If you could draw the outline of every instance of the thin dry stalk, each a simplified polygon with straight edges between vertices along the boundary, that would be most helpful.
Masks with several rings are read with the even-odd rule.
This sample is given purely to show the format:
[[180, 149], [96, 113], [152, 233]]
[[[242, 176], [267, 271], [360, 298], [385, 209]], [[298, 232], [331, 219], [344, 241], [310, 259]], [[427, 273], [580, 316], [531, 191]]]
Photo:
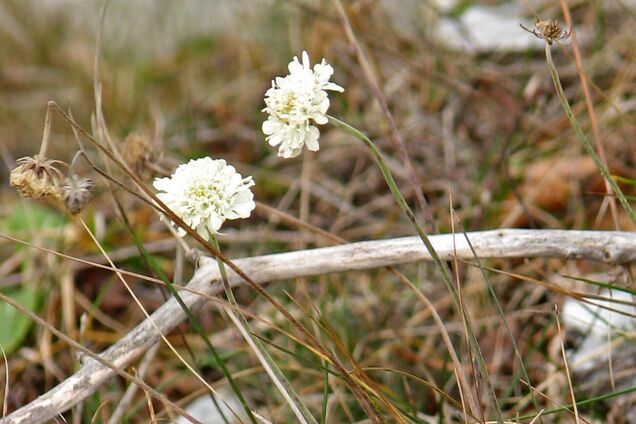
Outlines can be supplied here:
[[[115, 424], [123, 421], [122, 419], [138, 390], [138, 386], [133, 384], [129, 385], [117, 406], [113, 412], [107, 424]], [[149, 366], [154, 360], [160, 345], [159, 343], [154, 343], [145, 354], [138, 367], [137, 376], [143, 380]]]
[[68, 336], [77, 340], [78, 332], [75, 319], [76, 315], [75, 300], [75, 290], [74, 281], [75, 273], [71, 270], [69, 266], [63, 266], [60, 272], [60, 292], [61, 298], [63, 320]]
[[[91, 421], [91, 424], [98, 422], [98, 418], [99, 416], [98, 414], [102, 413], [102, 419], [104, 416], [104, 407], [108, 404], [108, 400], [105, 400], [97, 407], [93, 415], [93, 417]], [[73, 418], [76, 418], [78, 423], [80, 422], [81, 418], [80, 414], [78, 414]]]
[[420, 183], [405, 145], [394, 118], [383, 95], [377, 78], [354, 32], [347, 14], [342, 4], [341, 0], [332, 0], [337, 11], [348, 39], [355, 49], [356, 56], [374, 96], [378, 102], [383, 113], [388, 121], [391, 131], [391, 138], [398, 150], [401, 158], [407, 170], [408, 178], [419, 204], [430, 227], [434, 232], [438, 232], [430, 210], [424, 197]]
[[532, 420], [529, 424], [533, 424], [540, 418], [542, 414], [545, 410], [546, 409], [541, 409], [537, 415]]
[[[37, 343], [41, 362], [43, 367], [46, 372], [45, 377], [45, 381], [49, 384], [51, 383], [50, 378], [52, 375], [56, 380], [61, 381], [64, 379], [64, 372], [53, 359], [54, 355], [52, 346], [53, 342], [53, 335], [45, 327], [37, 337]], [[57, 307], [58, 294], [54, 293], [51, 297], [52, 301], [48, 303], [45, 312], [47, 322], [51, 323], [55, 322], [58, 314]]]
[[[462, 416], [464, 423], [464, 424], [468, 424], [468, 418], [466, 412], [466, 406], [464, 398], [463, 389], [460, 384], [459, 390], [460, 400], [461, 402], [463, 415]], [[459, 377], [457, 368], [456, 370], [455, 368], [454, 372], [456, 380], [459, 382]]]
[[[598, 122], [590, 92], [586, 74], [577, 40], [576, 34], [567, 2], [566, 0], [560, 0], [561, 7], [566, 24], [570, 29], [569, 33], [572, 45], [575, 61], [589, 116], [595, 143], [599, 151], [599, 156], [603, 164], [608, 167], [607, 157], [604, 143], [601, 137]], [[620, 230], [617, 211], [616, 202], [611, 185], [607, 179], [604, 179], [606, 193], [614, 223], [617, 230]]]
[[[118, 365], [91, 351], [82, 345], [66, 336], [63, 332], [57, 329], [10, 297], [0, 292], [0, 301], [7, 303], [40, 326], [45, 328], [57, 337], [77, 350], [88, 356], [85, 364], [82, 368], [86, 372], [82, 375], [76, 373], [44, 395], [37, 398], [37, 404], [33, 405], [34, 402], [4, 417], [2, 424], [31, 424], [48, 422], [68, 408], [62, 410], [57, 402], [53, 401], [46, 395], [54, 391], [65, 382], [70, 382], [71, 387], [64, 387], [68, 390], [74, 386], [77, 389], [91, 384], [93, 371], [107, 369], [111, 372], [120, 376], [140, 386], [155, 398], [170, 406], [193, 423], [200, 423], [185, 411], [148, 385], [142, 380], [126, 372]], [[66, 397], [72, 395], [72, 390], [57, 398], [60, 402]], [[77, 399], [66, 399], [71, 400], [72, 406], [86, 398]], [[92, 388], [93, 392], [98, 386]]]
[[117, 276], [142, 312], [148, 321], [152, 324], [154, 329], [170, 349], [180, 361], [204, 386], [218, 397], [220, 398], [218, 394], [212, 386], [198, 373], [192, 367], [179, 353], [169, 341], [165, 335], [149, 314], [139, 299], [123, 277], [99, 242], [95, 237], [84, 221], [80, 219], [81, 224], [96, 245], [109, 262], [110, 266], [114, 269]]
[[[453, 266], [455, 282], [457, 286], [457, 290], [463, 328], [463, 334], [465, 342], [470, 346], [470, 342], [466, 324], [467, 314], [464, 308], [464, 300], [461, 281], [459, 277], [459, 266], [457, 256], [457, 247], [455, 235], [455, 221], [454, 210], [452, 206], [452, 194], [449, 198], [449, 206], [451, 213], [451, 233], [453, 236], [452, 242], [453, 254]], [[477, 413], [482, 422], [484, 419], [484, 413], [480, 396], [480, 391], [478, 385], [477, 373], [475, 369], [472, 348], [468, 352], [470, 359], [472, 375], [476, 386], [476, 394], [479, 402], [475, 402], [472, 395], [472, 392], [465, 376], [463, 378], [463, 387], [467, 392], [471, 401], [470, 405], [474, 415]], [[463, 366], [456, 369], [458, 373], [464, 374]]]
[[572, 403], [573, 406], [575, 422], [578, 424], [580, 422], [576, 400], [573, 387], [569, 368], [566, 354], [564, 344], [564, 339], [562, 333], [557, 305], [555, 305], [555, 309], [556, 321], [560, 344], [561, 351], [565, 369]]
[[10, 378], [9, 370], [9, 366], [7, 358], [4, 349], [0, 344], [0, 350], [2, 354], [4, 363], [5, 375], [5, 384], [3, 396], [2, 411], [2, 417], [4, 418], [6, 415], [8, 407], [9, 383], [9, 376]]

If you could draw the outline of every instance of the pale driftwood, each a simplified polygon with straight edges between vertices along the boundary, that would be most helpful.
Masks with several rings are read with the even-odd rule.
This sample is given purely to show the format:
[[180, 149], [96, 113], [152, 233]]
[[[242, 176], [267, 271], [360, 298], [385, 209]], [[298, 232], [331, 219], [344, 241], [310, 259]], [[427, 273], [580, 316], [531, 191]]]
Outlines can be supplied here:
[[[234, 262], [258, 283], [330, 273], [370, 269], [429, 260], [430, 256], [417, 236], [384, 240], [361, 242], [329, 247], [239, 259]], [[636, 260], [636, 233], [619, 232], [547, 230], [526, 230], [507, 229], [466, 233], [479, 258], [517, 258], [544, 257], [568, 259], [584, 259], [614, 263], [623, 263]], [[1, 422], [6, 424], [47, 422], [87, 397], [114, 375], [112, 370], [89, 358], [77, 372], [43, 395], [7, 416]], [[100, 354], [103, 358], [118, 367], [125, 368], [159, 339], [156, 327], [164, 334], [169, 333], [185, 319], [185, 314], [174, 299], [170, 299], [150, 316], [154, 324], [147, 319], [139, 324], [118, 342]], [[220, 289], [218, 282], [220, 278], [216, 262], [204, 257], [199, 267], [187, 286], [191, 290], [208, 294], [217, 293]], [[431, 242], [442, 259], [451, 259], [455, 251], [458, 258], [472, 259], [473, 255], [463, 234], [431, 236]], [[197, 308], [205, 301], [205, 297], [182, 290], [182, 299], [191, 308]], [[230, 271], [229, 279], [232, 285], [242, 284], [240, 277]]]

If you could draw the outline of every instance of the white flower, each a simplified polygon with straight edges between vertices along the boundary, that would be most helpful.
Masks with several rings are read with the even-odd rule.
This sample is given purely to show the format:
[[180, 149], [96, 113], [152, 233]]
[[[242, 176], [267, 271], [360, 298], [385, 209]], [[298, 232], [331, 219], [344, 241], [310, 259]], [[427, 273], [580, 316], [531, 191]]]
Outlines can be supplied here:
[[[254, 184], [251, 176], [244, 178], [237, 172], [233, 166], [226, 164], [226, 160], [214, 160], [208, 157], [190, 160], [187, 164], [181, 164], [170, 178], [156, 178], [152, 185], [160, 192], [156, 196], [163, 202], [188, 225], [197, 231], [200, 236], [208, 241], [210, 234], [216, 234], [226, 219], [247, 218], [255, 207], [252, 193], [250, 189]], [[180, 227], [177, 232], [182, 236], [187, 233]]]
[[284, 77], [277, 77], [272, 83], [265, 96], [266, 108], [262, 110], [268, 113], [269, 117], [262, 125], [263, 132], [267, 135], [266, 140], [273, 146], [280, 145], [278, 155], [284, 158], [290, 158], [299, 155], [304, 145], [311, 151], [319, 150], [318, 138], [320, 134], [318, 128], [312, 124], [326, 124], [328, 120], [326, 114], [329, 107], [329, 99], [326, 90], [332, 90], [341, 92], [345, 90], [338, 85], [328, 81], [335, 70], [323, 59], [311, 69], [308, 54], [303, 50], [301, 64], [296, 56], [288, 66], [290, 74]]

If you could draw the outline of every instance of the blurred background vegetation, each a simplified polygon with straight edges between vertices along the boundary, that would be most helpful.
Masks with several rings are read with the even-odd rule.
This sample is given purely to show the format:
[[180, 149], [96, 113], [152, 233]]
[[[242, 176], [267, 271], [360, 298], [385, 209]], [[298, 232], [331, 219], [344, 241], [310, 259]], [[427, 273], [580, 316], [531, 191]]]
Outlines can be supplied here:
[[[315, 0], [131, 1], [111, 0], [104, 22], [99, 67], [104, 113], [111, 136], [120, 143], [133, 133], [150, 140], [154, 159], [168, 170], [188, 159], [207, 155], [227, 159], [244, 175], [254, 175], [256, 199], [351, 241], [413, 234], [412, 228], [400, 213], [365, 147], [337, 129], [322, 127], [321, 150], [305, 168], [310, 184], [301, 188], [302, 159], [283, 161], [266, 143], [261, 132], [263, 97], [274, 76], [286, 74], [290, 59], [307, 49], [313, 64], [324, 57], [336, 69], [332, 80], [347, 90], [331, 96], [331, 113], [362, 129], [384, 152], [407, 199], [415, 204], [403, 163], [391, 140], [389, 126], [368, 85], [331, 2]], [[561, 16], [559, 1], [358, 0], [344, 2], [354, 30], [378, 77], [440, 232], [451, 231], [449, 199], [467, 231], [502, 227], [635, 230], [619, 206], [615, 220], [610, 212], [601, 175], [580, 147], [556, 97], [539, 41], [517, 25]], [[69, 108], [79, 123], [89, 130], [94, 109], [94, 63], [102, 2], [70, 0], [3, 0], [0, 4], [0, 145], [3, 161], [0, 218], [0, 232], [75, 256], [88, 257], [99, 252], [78, 224], [52, 203], [20, 199], [6, 179], [15, 159], [38, 152], [47, 100]], [[428, 311], [392, 275], [379, 271], [345, 274], [267, 285], [276, 298], [287, 301], [285, 291], [311, 309], [316, 307], [360, 363], [414, 373], [457, 395], [449, 359]], [[636, 30], [636, 6], [633, 1], [569, 0], [603, 143], [612, 174], [636, 180]], [[0, 287], [76, 338], [80, 316], [91, 304], [108, 318], [95, 319], [81, 335], [82, 343], [100, 352], [143, 318], [110, 272], [70, 267], [67, 262], [8, 241], [1, 241]], [[562, 367], [552, 306], [563, 303], [565, 295], [500, 273], [490, 275], [536, 386]], [[24, 405], [74, 371], [75, 361], [65, 345], [7, 310], [0, 313], [16, 324], [4, 340], [10, 372], [9, 411]], [[521, 398], [528, 390], [516, 380], [519, 372], [508, 340], [476, 269], [462, 264], [458, 270], [503, 407], [510, 417], [539, 412]], [[252, 219], [229, 223], [221, 241], [228, 256], [237, 257], [326, 245], [324, 240], [258, 211]], [[443, 422], [448, 405], [423, 385], [393, 373], [371, 373], [401, 405]], [[561, 274], [618, 278], [611, 266], [557, 260], [490, 261], [488, 265], [542, 280]], [[133, 245], [102, 183], [98, 197], [83, 214], [105, 247], [112, 251]], [[161, 352], [145, 381], [178, 400], [200, 388], [167, 352]], [[430, 265], [403, 267], [437, 306], [458, 346], [463, 344], [462, 326]], [[293, 422], [289, 410], [270, 386], [266, 374], [259, 370], [240, 380], [247, 397], [275, 422]], [[274, 350], [274, 355], [314, 411], [320, 410], [322, 374], [292, 355]], [[258, 366], [247, 348], [211, 306], [200, 312], [208, 330], [217, 333], [234, 371]], [[577, 118], [591, 139], [592, 131], [571, 49], [554, 47], [555, 60]], [[128, 199], [126, 212], [143, 242], [160, 242], [171, 237], [151, 209]], [[77, 149], [71, 129], [60, 117], [54, 118], [50, 157], [69, 162]], [[271, 307], [245, 288], [237, 292], [244, 307], [287, 328]], [[331, 423], [364, 418], [354, 400], [346, 396], [330, 405]], [[102, 400], [117, 401], [125, 384], [115, 380], [92, 398], [83, 415], [90, 418]], [[583, 411], [590, 418], [625, 416], [632, 406], [596, 402]], [[552, 402], [569, 403], [567, 380], [558, 377], [546, 383]], [[130, 279], [151, 310], [163, 302], [155, 287]], [[279, 334], [263, 330], [263, 336], [303, 357], [308, 352]], [[170, 244], [157, 254], [161, 264], [170, 276], [176, 266]], [[193, 337], [205, 377], [212, 381], [220, 378]], [[143, 261], [132, 254], [118, 263], [124, 268], [147, 273]], [[565, 291], [586, 289], [584, 283], [560, 279]], [[134, 423], [149, 419], [142, 406], [130, 411]], [[75, 306], [71, 318], [60, 311], [69, 302]], [[611, 390], [607, 378], [595, 390]], [[64, 293], [62, 281], [71, 281], [72, 291]], [[301, 210], [301, 197], [308, 199], [308, 210]], [[539, 398], [542, 408], [555, 404]], [[568, 413], [553, 419], [569, 422]]]

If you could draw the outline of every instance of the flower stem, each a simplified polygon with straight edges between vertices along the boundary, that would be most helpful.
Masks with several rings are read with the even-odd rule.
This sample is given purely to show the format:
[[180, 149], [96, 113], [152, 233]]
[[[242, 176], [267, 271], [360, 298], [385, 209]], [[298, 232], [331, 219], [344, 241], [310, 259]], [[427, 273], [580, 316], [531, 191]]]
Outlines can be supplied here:
[[[312, 343], [318, 353], [329, 359], [339, 374], [373, 422], [382, 422], [381, 418], [369, 396], [358, 383], [357, 384], [337, 358], [330, 354], [314, 335], [307, 330], [302, 324], [273, 297], [232, 261], [224, 256], [172, 211], [130, 168], [118, 155], [102, 144], [73, 120], [72, 116], [59, 107], [54, 101], [50, 101], [48, 106], [57, 111], [81, 136], [88, 140], [102, 153], [125, 173], [135, 184], [152, 202], [144, 199], [150, 206], [165, 214], [176, 224], [196, 240], [209, 254], [222, 261], [255, 291], [264, 298], [275, 308], [299, 331]], [[101, 174], [109, 178], [108, 174]], [[128, 191], [128, 187], [122, 186]]]
[[546, 60], [556, 90], [562, 106], [571, 125], [575, 131], [578, 139], [581, 144], [592, 159], [599, 171], [610, 185], [616, 196], [630, 218], [632, 222], [636, 225], [636, 214], [629, 203], [626, 197], [621, 190], [617, 183], [599, 157], [591, 143], [585, 135], [576, 118], [570, 106], [561, 84], [557, 69], [554, 64], [551, 53], [551, 46], [546, 42], [545, 47]]
[[46, 110], [45, 120], [42, 139], [39, 154], [37, 154], [41, 157], [45, 157], [48, 145], [51, 129], [51, 125], [52, 105], [49, 103], [47, 106], [47, 112]]
[[84, 151], [80, 150], [78, 151], [77, 151], [73, 157], [69, 166], [69, 169], [70, 173], [76, 173], [76, 168], [80, 158], [82, 157], [86, 158], [87, 157]]
[[[226, 296], [232, 308], [226, 308], [225, 311], [237, 327], [261, 363], [273, 382], [292, 409], [299, 422], [305, 424], [317, 424], [317, 422], [300, 398], [285, 376], [276, 364], [271, 356], [263, 344], [258, 337], [252, 336], [255, 334], [248, 322], [241, 312], [230, 286], [224, 262], [217, 257], [217, 262]], [[221, 251], [217, 238], [215, 234], [210, 233], [210, 243], [217, 251]]]
[[460, 299], [456, 288], [452, 281], [451, 277], [446, 265], [442, 261], [432, 245], [426, 232], [418, 222], [416, 217], [401, 193], [380, 151], [368, 137], [354, 127], [328, 114], [329, 121], [334, 125], [342, 129], [367, 145], [376, 161], [385, 180], [394, 198], [401, 210], [407, 217], [416, 230], [438, 269], [442, 273], [442, 278], [448, 289], [455, 307], [463, 316], [472, 350], [474, 353], [482, 379], [487, 388], [495, 410], [498, 424], [503, 424], [503, 419], [494, 390], [490, 382], [488, 371], [470, 320], [460, 303]]

